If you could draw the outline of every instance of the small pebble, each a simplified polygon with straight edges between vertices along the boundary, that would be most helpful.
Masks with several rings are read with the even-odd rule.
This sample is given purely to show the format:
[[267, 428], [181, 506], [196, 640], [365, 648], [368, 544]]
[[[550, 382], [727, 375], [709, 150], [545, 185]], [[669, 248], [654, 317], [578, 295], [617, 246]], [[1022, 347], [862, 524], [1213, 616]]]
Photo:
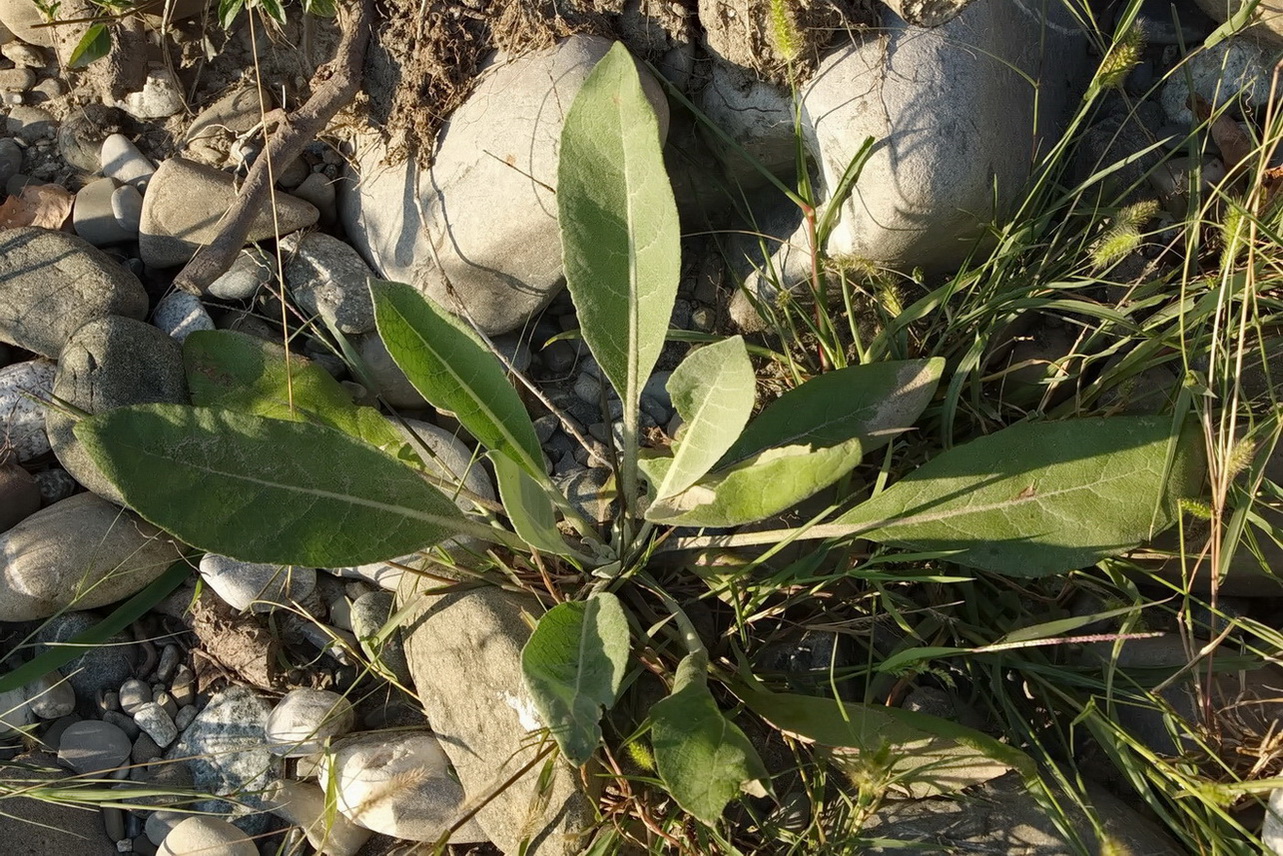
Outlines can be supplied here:
[[49, 64], [48, 58], [43, 50], [39, 47], [21, 42], [15, 41], [0, 46], [0, 54], [18, 66], [33, 69], [40, 69]]
[[121, 685], [119, 697], [121, 708], [125, 713], [132, 715], [145, 704], [152, 703], [152, 692], [150, 687], [143, 681], [132, 677]]
[[162, 757], [163, 751], [149, 734], [145, 732], [140, 734], [133, 744], [131, 751], [131, 761], [135, 764], [147, 764]]
[[145, 733], [151, 736], [158, 746], [165, 748], [172, 744], [178, 737], [178, 731], [174, 722], [166, 711], [158, 703], [152, 702], [142, 705], [134, 714], [134, 721]]
[[28, 706], [33, 714], [42, 719], [57, 719], [72, 713], [76, 706], [76, 696], [71, 684], [55, 670], [24, 688], [27, 694]]
[[158, 705], [172, 718], [177, 715], [179, 708], [177, 703], [169, 692], [163, 688], [153, 692], [153, 700]]
[[26, 106], [15, 106], [9, 113], [6, 124], [9, 133], [20, 141], [31, 145], [43, 140], [52, 140], [56, 135], [57, 123], [52, 114], [41, 108]]
[[183, 651], [179, 645], [170, 642], [162, 648], [155, 675], [158, 680], [169, 683], [182, 659]]
[[0, 183], [6, 183], [14, 176], [20, 173], [23, 159], [23, 152], [16, 142], [8, 138], [0, 138]]
[[79, 488], [78, 483], [63, 469], [56, 467], [52, 467], [34, 474], [41, 493], [42, 503], [47, 506], [60, 501], [69, 497]]
[[36, 74], [28, 68], [14, 68], [0, 71], [0, 89], [8, 91], [25, 91], [31, 88], [36, 82]]
[[175, 672], [173, 680], [170, 686], [170, 691], [176, 703], [181, 707], [193, 704], [195, 700], [195, 677], [190, 667], [184, 664], [179, 666]]
[[37, 82], [29, 91], [34, 103], [44, 103], [61, 97], [67, 93], [67, 86], [60, 78], [50, 77]]
[[110, 207], [114, 218], [119, 229], [132, 237], [137, 237], [142, 216], [143, 198], [137, 188], [126, 184], [116, 188], [110, 197]]
[[118, 711], [110, 710], [102, 712], [102, 721], [109, 724], [113, 725], [124, 733], [129, 741], [136, 739], [142, 731], [130, 716]]
[[98, 702], [99, 709], [103, 711], [117, 711], [121, 710], [119, 694], [117, 691], [105, 691], [100, 696]]
[[128, 113], [138, 119], [153, 119], [169, 117], [183, 110], [185, 105], [181, 92], [181, 86], [167, 68], [153, 68], [148, 71], [142, 91], [129, 93], [120, 105]]
[[253, 248], [241, 251], [226, 273], [225, 273], [208, 286], [209, 295], [225, 300], [243, 300], [251, 298], [262, 288], [273, 282], [273, 268], [266, 257]]
[[155, 167], [128, 138], [120, 134], [112, 134], [103, 140], [100, 156], [102, 171], [105, 176], [115, 179], [122, 184], [129, 185], [142, 192], [155, 171]]
[[190, 704], [180, 708], [174, 718], [175, 727], [181, 732], [186, 730], [196, 718], [199, 712], [195, 705]]
[[152, 323], [157, 327], [181, 343], [194, 331], [215, 329], [214, 321], [198, 297], [183, 291], [175, 291], [163, 298], [157, 305], [152, 316]]
[[151, 813], [146, 819], [144, 827], [145, 835], [153, 844], [160, 845], [174, 828], [192, 815], [187, 813], [161, 809]]
[[63, 733], [58, 754], [59, 761], [78, 773], [83, 774], [116, 770], [129, 759], [132, 749], [131, 741], [121, 729], [105, 721], [86, 720], [69, 726]]

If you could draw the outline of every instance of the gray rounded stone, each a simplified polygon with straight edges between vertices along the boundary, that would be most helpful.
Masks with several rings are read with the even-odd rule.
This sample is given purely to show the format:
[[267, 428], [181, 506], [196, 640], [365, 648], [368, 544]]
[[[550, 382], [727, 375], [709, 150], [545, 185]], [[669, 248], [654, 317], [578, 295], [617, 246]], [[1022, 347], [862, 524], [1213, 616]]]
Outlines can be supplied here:
[[229, 269], [208, 287], [209, 294], [222, 300], [246, 300], [251, 298], [261, 289], [274, 282], [273, 267], [270, 261], [262, 252], [255, 248], [246, 248], [239, 253]]
[[[100, 693], [116, 690], [133, 672], [137, 648], [130, 634], [123, 632], [112, 635], [100, 644], [83, 648], [82, 652], [61, 667], [60, 672], [65, 675], [80, 701], [80, 706], [86, 709], [91, 708]], [[64, 647], [64, 643], [101, 623], [104, 617], [93, 611], [65, 612], [50, 618], [36, 632], [37, 653]]]
[[374, 640], [396, 610], [395, 596], [391, 592], [380, 590], [366, 593], [357, 598], [352, 604], [350, 612], [352, 631], [357, 637], [362, 649], [372, 662], [379, 662], [402, 683], [408, 685], [412, 683], [407, 664], [403, 639], [399, 628], [395, 629], [378, 644]]
[[142, 731], [153, 739], [158, 746], [165, 748], [172, 744], [178, 737], [178, 729], [169, 714], [158, 704], [154, 702], [150, 702], [139, 707], [133, 714], [134, 721]]
[[143, 198], [141, 194], [135, 187], [128, 185], [123, 185], [116, 188], [111, 197], [110, 202], [111, 211], [119, 229], [133, 239], [137, 236], [141, 220], [141, 214]]
[[285, 254], [284, 279], [288, 290], [303, 311], [330, 321], [346, 334], [368, 333], [374, 329], [374, 309], [367, 281], [374, 273], [353, 247], [326, 234], [314, 232], [305, 235], [291, 234], [281, 240], [280, 245]]
[[155, 170], [154, 166], [128, 138], [121, 134], [112, 134], [104, 139], [100, 151], [100, 161], [103, 174], [123, 184], [132, 186], [139, 191], [143, 191]]
[[259, 856], [258, 850], [251, 838], [231, 823], [215, 817], [192, 816], [182, 821], [169, 832], [159, 847], [158, 856]]
[[132, 716], [144, 705], [152, 702], [152, 692], [150, 687], [146, 682], [132, 677], [121, 684], [118, 699], [120, 707], [125, 713]]
[[87, 323], [112, 314], [142, 320], [149, 302], [139, 280], [81, 238], [60, 232], [30, 227], [0, 231], [0, 340], [55, 359], [73, 334]]
[[313, 847], [326, 856], [353, 856], [371, 836], [371, 831], [354, 824], [341, 814], [334, 814], [327, 809], [326, 794], [314, 784], [282, 780], [275, 784], [268, 796], [274, 812], [288, 822], [302, 829]]
[[[134, 319], [110, 316], [86, 324], [71, 337], [60, 355], [53, 394], [90, 413], [100, 413], [119, 406], [152, 403], [184, 403], [189, 400], [180, 345], [155, 327]], [[114, 485], [103, 476], [73, 433], [74, 421], [70, 416], [51, 410], [46, 417], [46, 424], [54, 454], [65, 469], [90, 490], [121, 505], [126, 504]]]
[[72, 714], [76, 707], [76, 696], [73, 687], [56, 669], [24, 688], [28, 707], [35, 716], [41, 719], [55, 719]]
[[118, 187], [116, 180], [109, 178], [102, 178], [87, 183], [75, 196], [72, 220], [77, 235], [95, 246], [100, 247], [123, 243], [131, 240], [135, 234], [121, 227], [113, 210], [113, 197]]
[[38, 484], [33, 476], [16, 463], [2, 463], [0, 467], [0, 531], [5, 531], [37, 511], [41, 505], [41, 495]]
[[265, 731], [269, 749], [275, 754], [287, 757], [300, 757], [321, 751], [329, 739], [343, 735], [351, 730], [355, 722], [355, 715], [351, 704], [339, 694], [330, 691], [303, 688], [290, 691], [276, 704], [267, 720]]
[[20, 463], [51, 451], [46, 429], [46, 408], [33, 398], [50, 401], [56, 369], [54, 363], [44, 360], [32, 360], [13, 364], [0, 368], [0, 446], [6, 447], [16, 454]]
[[280, 762], [267, 750], [264, 727], [271, 707], [252, 690], [242, 687], [232, 687], [214, 695], [206, 706], [165, 755], [169, 761], [184, 761], [191, 772], [196, 789], [218, 795], [234, 795], [243, 807], [233, 807], [221, 800], [202, 800], [194, 806], [197, 810], [221, 813], [233, 811], [239, 824], [253, 835], [266, 830], [266, 818], [250, 812], [263, 806], [261, 795], [265, 787], [280, 777]]
[[109, 604], [134, 594], [153, 581], [180, 555], [174, 543], [156, 528], [132, 514], [91, 493], [78, 494], [39, 511], [0, 536], [0, 621], [24, 621], [46, 618], [66, 608], [90, 609]]
[[58, 754], [59, 761], [78, 773], [83, 774], [113, 771], [128, 761], [132, 748], [130, 738], [119, 728], [104, 721], [86, 720], [72, 725], [63, 733]]
[[[386, 147], [373, 136], [357, 140], [355, 163], [361, 177], [340, 187], [339, 216], [350, 238], [368, 261], [387, 278], [412, 284], [448, 309], [456, 305], [446, 286], [447, 278], [477, 324], [488, 334], [504, 333], [521, 326], [562, 290], [563, 274], [555, 192], [560, 136], [565, 114], [585, 79], [612, 44], [599, 36], [575, 35], [549, 49], [496, 59], [480, 70], [472, 96], [456, 110], [438, 138], [431, 174], [419, 174], [412, 160], [395, 168], [385, 163]], [[643, 85], [658, 114], [661, 137], [667, 129], [668, 108], [662, 90], [648, 73], [642, 72]], [[431, 246], [438, 247], [439, 268]]]
[[1192, 80], [1193, 92], [1211, 104], [1214, 110], [1239, 97], [1248, 109], [1263, 110], [1268, 103], [1271, 86], [1271, 70], [1274, 59], [1270, 52], [1250, 39], [1235, 38], [1223, 40], [1211, 48], [1199, 50], [1180, 68], [1170, 75], [1161, 93], [1160, 100], [1164, 112], [1171, 123], [1187, 127], [1194, 123], [1194, 116], [1189, 107], [1190, 84]]
[[279, 606], [304, 600], [314, 590], [316, 582], [316, 569], [296, 566], [285, 566], [245, 562], [210, 553], [204, 556], [199, 565], [199, 572], [208, 585], [229, 605], [240, 611], [269, 612]]
[[215, 329], [214, 321], [198, 297], [187, 292], [175, 291], [159, 301], [152, 315], [152, 323], [181, 344], [193, 331]]
[[[345, 817], [366, 828], [397, 838], [414, 841], [435, 841], [459, 818], [464, 791], [450, 773], [448, 759], [435, 738], [427, 732], [394, 732], [386, 734], [368, 734], [351, 737], [337, 743], [321, 769], [321, 785], [324, 790], [334, 789], [339, 810]], [[448, 839], [453, 844], [471, 843], [486, 840], [475, 821], [470, 821]]]
[[[232, 174], [181, 158], [171, 158], [160, 165], [151, 179], [144, 201], [139, 236], [140, 257], [149, 267], [160, 268], [180, 266], [190, 260], [198, 248], [211, 242], [217, 234], [217, 224], [237, 196]], [[256, 242], [284, 235], [315, 224], [320, 214], [312, 204], [281, 193], [274, 196], [276, 216], [266, 207], [252, 223], [246, 241]]]
[[357, 337], [357, 349], [373, 382], [375, 392], [389, 405], [395, 408], [409, 410], [426, 409], [430, 405], [417, 390], [389, 354], [381, 337], [376, 332]]

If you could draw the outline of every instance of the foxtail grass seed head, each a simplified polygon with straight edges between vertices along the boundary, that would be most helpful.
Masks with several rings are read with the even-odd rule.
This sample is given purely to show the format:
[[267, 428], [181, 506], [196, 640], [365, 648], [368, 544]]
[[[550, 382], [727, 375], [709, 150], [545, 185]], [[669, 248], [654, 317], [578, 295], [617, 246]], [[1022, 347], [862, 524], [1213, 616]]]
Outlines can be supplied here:
[[1182, 498], [1178, 504], [1181, 511], [1185, 514], [1196, 519], [1207, 521], [1211, 520], [1213, 516], [1213, 510], [1210, 505], [1204, 502], [1188, 498]]
[[1158, 215], [1160, 208], [1159, 203], [1155, 200], [1149, 199], [1125, 207], [1119, 212], [1118, 220], [1128, 224], [1137, 229], [1141, 228]]
[[1138, 248], [1142, 238], [1136, 227], [1124, 222], [1114, 225], [1104, 234], [1092, 252], [1092, 265], [1098, 269], [1107, 267], [1117, 262]]
[[1242, 438], [1232, 447], [1225, 465], [1226, 474], [1228, 478], [1232, 479], [1249, 467], [1255, 458], [1257, 450], [1257, 445], [1255, 441], [1249, 438]]
[[1117, 89], [1122, 87], [1127, 77], [1135, 66], [1140, 62], [1145, 46], [1145, 37], [1142, 28], [1137, 24], [1133, 24], [1106, 55], [1101, 64], [1096, 79], [1097, 85], [1103, 89]]
[[1133, 851], [1124, 843], [1108, 834], [1104, 834], [1101, 838], [1099, 852], [1100, 856], [1133, 856]]
[[624, 745], [629, 757], [638, 767], [648, 772], [654, 772], [656, 768], [654, 754], [650, 747], [641, 740], [634, 740]]
[[792, 64], [800, 54], [802, 38], [796, 23], [792, 6], [793, 0], [770, 0], [770, 18], [772, 38], [776, 49], [786, 63]]

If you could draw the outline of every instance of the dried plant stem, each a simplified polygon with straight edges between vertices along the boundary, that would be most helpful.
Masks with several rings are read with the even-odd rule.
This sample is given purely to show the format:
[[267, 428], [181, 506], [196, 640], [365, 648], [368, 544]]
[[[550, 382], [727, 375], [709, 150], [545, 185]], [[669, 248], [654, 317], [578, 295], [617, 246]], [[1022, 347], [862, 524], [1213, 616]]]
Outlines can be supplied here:
[[275, 134], [269, 135], [263, 153], [253, 164], [237, 198], [219, 222], [218, 236], [209, 244], [201, 248], [175, 279], [176, 286], [190, 293], [202, 295], [209, 285], [228, 269], [247, 239], [251, 225], [268, 200], [272, 182], [271, 176], [298, 158], [308, 144], [319, 135], [341, 108], [353, 100], [360, 87], [373, 16], [373, 0], [359, 0], [342, 19], [342, 37], [333, 62], [319, 69], [312, 82], [312, 94], [305, 104], [290, 114], [279, 112], [266, 117], [265, 124], [274, 121], [279, 125]]

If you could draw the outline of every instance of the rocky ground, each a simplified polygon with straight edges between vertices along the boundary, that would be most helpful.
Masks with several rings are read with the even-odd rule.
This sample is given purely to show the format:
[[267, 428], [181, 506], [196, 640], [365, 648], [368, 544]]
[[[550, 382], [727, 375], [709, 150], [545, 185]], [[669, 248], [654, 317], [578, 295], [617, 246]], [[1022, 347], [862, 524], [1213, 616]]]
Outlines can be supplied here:
[[[940, 27], [909, 26], [889, 10], [856, 2], [802, 2], [790, 7], [806, 43], [783, 52], [756, 2], [576, 3], [522, 46], [470, 28], [485, 3], [440, 4], [481, 66], [474, 79], [420, 69], [415, 87], [393, 74], [417, 42], [389, 27], [368, 60], [366, 92], [293, 162], [278, 165], [272, 206], [260, 212], [234, 265], [197, 294], [173, 288], [175, 274], [208, 242], [264, 147], [261, 118], [276, 104], [293, 109], [338, 40], [333, 22], [249, 27], [244, 13], [228, 32], [186, 8], [130, 31], [146, 60], [127, 92], [95, 70], [69, 70], [66, 37], [51, 37], [29, 0], [0, 0], [0, 200], [0, 636], [8, 670], [98, 627], [118, 602], [140, 591], [180, 558], [179, 547], [126, 509], [73, 435], [74, 409], [96, 413], [123, 404], [188, 401], [181, 344], [192, 331], [227, 328], [291, 347], [338, 377], [356, 400], [394, 410], [472, 495], [494, 501], [494, 486], [450, 416], [433, 412], [392, 363], [375, 332], [367, 277], [405, 281], [471, 317], [539, 393], [528, 397], [551, 472], [593, 521], [610, 519], [609, 473], [591, 451], [619, 430], [620, 409], [578, 339], [549, 340], [579, 325], [563, 288], [554, 191], [560, 121], [587, 73], [617, 35], [664, 80], [646, 74], [687, 233], [684, 274], [672, 326], [701, 334], [764, 328], [748, 295], [771, 304], [808, 272], [807, 238], [796, 209], [719, 137], [705, 131], [677, 96], [690, 100], [768, 170], [792, 183], [796, 144], [790, 81], [802, 100], [802, 138], [818, 188], [830, 193], [866, 135], [879, 140], [827, 251], [935, 275], [961, 263], [993, 209], [1016, 201], [1036, 159], [1057, 140], [1102, 57], [1059, 0], [978, 0]], [[252, 565], [211, 554], [192, 558], [190, 577], [156, 608], [95, 640], [66, 665], [0, 696], [0, 724], [9, 734], [2, 777], [34, 782], [79, 775], [119, 790], [119, 802], [95, 812], [19, 796], [4, 801], [0, 827], [18, 854], [323, 852], [332, 856], [401, 852], [448, 837], [457, 852], [512, 852], [532, 834], [541, 853], [572, 853], [592, 811], [580, 781], [560, 770], [534, 814], [536, 782], [528, 775], [448, 831], [523, 763], [530, 726], [516, 655], [527, 634], [522, 596], [499, 590], [439, 597], [390, 626], [404, 570], [393, 564], [323, 570]], [[1249, 108], [1268, 104], [1279, 32], [1267, 24], [1222, 42], [1171, 73], [1216, 27], [1217, 2], [1144, 2], [1140, 8], [1147, 44], [1125, 85], [1094, 118], [1075, 168], [1081, 175], [1134, 156], [1114, 177], [1119, 187], [1177, 213], [1196, 165], [1207, 182], [1224, 173], [1223, 153], [1208, 151], [1198, 163], [1173, 149], [1191, 134], [1190, 89], [1212, 106], [1245, 88]], [[1068, 854], [1065, 837], [1010, 780], [982, 786], [983, 809], [959, 822], [955, 803], [905, 802], [875, 818], [875, 832], [992, 853]], [[1152, 823], [1099, 786], [1097, 811], [1141, 853], [1182, 853]], [[807, 635], [769, 654], [783, 673], [829, 663], [834, 641]], [[642, 428], [660, 438], [673, 435], [675, 413], [659, 371], [643, 393]], [[1026, 333], [1015, 361], [1063, 355], [1066, 344], [1052, 322]], [[904, 704], [960, 718], [947, 692], [910, 692]], [[441, 98], [407, 121], [406, 90]], [[1128, 650], [1159, 664], [1173, 649], [1147, 641]], [[1106, 32], [1120, 4], [1092, 4]], [[1149, 736], [1159, 752], [1173, 747], [1162, 728]], [[488, 57], [490, 43], [514, 52]]]

